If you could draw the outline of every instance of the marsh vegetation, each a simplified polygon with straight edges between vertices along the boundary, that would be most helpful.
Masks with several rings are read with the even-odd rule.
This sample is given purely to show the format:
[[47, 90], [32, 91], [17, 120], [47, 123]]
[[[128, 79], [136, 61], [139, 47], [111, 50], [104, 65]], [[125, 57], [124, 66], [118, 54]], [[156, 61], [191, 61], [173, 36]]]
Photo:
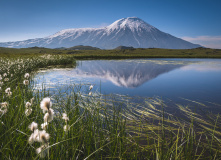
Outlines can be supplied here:
[[[74, 59], [77, 55], [67, 54], [41, 54], [37, 55], [15, 53], [10, 55], [6, 54], [0, 58], [0, 100], [1, 107], [0, 114], [0, 155], [1, 159], [37, 159], [41, 158], [50, 159], [166, 159], [217, 159], [221, 158], [221, 123], [219, 113], [203, 112], [196, 112], [195, 107], [197, 101], [192, 101], [191, 105], [173, 104], [183, 116], [177, 117], [167, 112], [168, 104], [158, 97], [144, 99], [142, 103], [136, 103], [124, 96], [104, 95], [94, 90], [91, 84], [71, 84], [60, 90], [59, 86], [51, 91], [46, 89], [44, 85], [36, 90], [34, 81], [32, 80], [34, 72], [41, 68], [50, 67], [48, 66], [58, 67], [70, 65], [73, 67], [76, 63]], [[205, 104], [199, 103], [202, 108], [207, 106]]]

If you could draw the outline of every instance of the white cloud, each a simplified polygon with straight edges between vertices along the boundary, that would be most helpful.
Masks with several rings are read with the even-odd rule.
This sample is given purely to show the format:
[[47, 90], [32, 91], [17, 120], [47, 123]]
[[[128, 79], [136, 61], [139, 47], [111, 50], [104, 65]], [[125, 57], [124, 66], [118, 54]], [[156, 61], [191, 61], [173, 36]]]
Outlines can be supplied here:
[[182, 37], [182, 39], [183, 39], [190, 42], [202, 45], [203, 46], [210, 48], [214, 48], [221, 49], [221, 36], [198, 36], [196, 37]]

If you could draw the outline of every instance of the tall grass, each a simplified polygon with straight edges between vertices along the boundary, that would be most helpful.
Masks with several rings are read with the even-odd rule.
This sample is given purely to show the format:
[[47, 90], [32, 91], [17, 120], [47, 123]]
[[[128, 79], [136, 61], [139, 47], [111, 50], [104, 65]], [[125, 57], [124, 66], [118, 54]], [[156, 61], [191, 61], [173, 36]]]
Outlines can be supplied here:
[[[194, 111], [194, 107], [177, 104], [173, 106], [178, 110], [182, 116], [177, 117], [167, 112], [169, 106], [159, 98], [145, 99], [143, 103], [135, 103], [130, 101], [123, 96], [118, 95], [113, 97], [102, 95], [92, 90], [92, 95], [88, 95], [90, 90], [88, 85], [79, 85], [75, 84], [67, 86], [61, 90], [57, 88], [49, 91], [43, 87], [38, 90], [33, 90], [32, 71], [36, 71], [38, 68], [61, 64], [73, 64], [74, 62], [70, 55], [57, 56], [47, 55], [43, 56], [12, 58], [2, 58], [0, 63], [2, 82], [0, 94], [1, 103], [0, 124], [0, 159], [40, 159], [45, 149], [45, 159], [166, 159], [217, 159], [221, 158], [221, 132], [220, 128], [221, 126], [219, 114], [205, 113], [204, 116]], [[38, 123], [38, 130], [43, 130], [40, 125], [44, 123], [44, 114], [40, 106], [41, 100], [48, 96], [52, 102], [51, 108], [56, 112], [53, 119], [44, 129], [50, 136], [46, 146], [39, 155], [35, 150], [42, 145], [37, 141], [31, 144], [29, 139], [33, 132], [29, 129], [29, 125], [33, 122]], [[10, 87], [11, 95], [4, 91]], [[66, 113], [68, 120], [62, 119], [64, 113]], [[24, 80], [29, 80], [29, 86], [23, 83]], [[30, 73], [30, 77], [25, 77], [25, 73]], [[30, 114], [27, 114], [27, 109], [31, 109]], [[31, 106], [27, 107], [27, 102], [30, 102]]]

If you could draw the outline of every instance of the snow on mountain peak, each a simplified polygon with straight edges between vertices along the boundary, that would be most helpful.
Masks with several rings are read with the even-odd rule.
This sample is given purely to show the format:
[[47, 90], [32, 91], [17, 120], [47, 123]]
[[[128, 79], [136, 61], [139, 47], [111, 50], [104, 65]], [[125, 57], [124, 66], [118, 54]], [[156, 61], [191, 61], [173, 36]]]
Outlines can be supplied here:
[[50, 36], [46, 37], [47, 38], [54, 38], [60, 36], [61, 36], [66, 38], [75, 34], [76, 33], [79, 35], [85, 32], [89, 32], [93, 31], [100, 30], [100, 28], [75, 28], [71, 29], [65, 29], [58, 32]]
[[149, 31], [154, 28], [154, 27], [148, 24], [139, 18], [135, 17], [130, 17], [126, 18], [123, 18], [118, 20], [111, 24], [112, 25], [107, 26], [107, 30], [111, 31], [115, 30], [128, 28], [133, 31], [135, 30], [139, 30], [139, 28], [142, 28], [148, 31]]
[[58, 32], [50, 36], [46, 37], [47, 38], [56, 38], [54, 37], [66, 38], [70, 37], [76, 34], [79, 36], [86, 32], [91, 32], [95, 31], [102, 30], [108, 34], [109, 34], [113, 31], [114, 31], [127, 28], [134, 32], [135, 30], [138, 31], [141, 29], [141, 28], [147, 30], [145, 31], [149, 31], [154, 28], [156, 28], [148, 24], [139, 18], [137, 17], [129, 17], [127, 18], [123, 18], [116, 21], [110, 25], [106, 27], [102, 28], [81, 28], [65, 29]]

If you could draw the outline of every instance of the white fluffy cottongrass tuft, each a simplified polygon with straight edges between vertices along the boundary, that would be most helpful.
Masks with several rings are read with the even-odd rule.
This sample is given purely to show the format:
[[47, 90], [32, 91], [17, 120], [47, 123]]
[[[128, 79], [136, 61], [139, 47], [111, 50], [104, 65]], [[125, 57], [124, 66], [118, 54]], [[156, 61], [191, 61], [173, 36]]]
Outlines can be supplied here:
[[70, 120], [69, 119], [66, 113], [63, 113], [62, 116], [62, 120], [63, 118], [66, 122]]
[[27, 127], [33, 132], [38, 128], [38, 124], [35, 122], [33, 122]]
[[5, 114], [7, 112], [8, 108], [8, 103], [6, 102], [2, 102], [4, 103], [0, 103], [1, 109], [0, 107], [0, 112], [1, 114]]
[[91, 93], [90, 91], [88, 95], [91, 96], [92, 95], [92, 91]]
[[24, 80], [23, 83], [24, 85], [28, 85], [29, 84], [29, 80]]
[[28, 116], [32, 113], [32, 108], [27, 108], [25, 111], [25, 115]]
[[50, 108], [46, 114], [44, 116], [44, 122], [51, 122], [53, 119], [54, 114], [54, 110]]
[[5, 93], [8, 94], [9, 98], [12, 94], [10, 87], [5, 89]]
[[8, 92], [8, 97], [11, 97], [12, 93], [13, 92]]
[[31, 107], [32, 104], [30, 102], [26, 102], [25, 108], [26, 107], [27, 108]]
[[11, 91], [10, 87], [5, 89], [5, 93], [7, 93], [7, 94]]
[[29, 73], [25, 73], [24, 78], [27, 79], [30, 77]]
[[7, 82], [9, 81], [9, 78], [5, 78], [4, 81]]
[[39, 132], [37, 128], [38, 128], [38, 124], [34, 122], [32, 122], [28, 127], [33, 133], [31, 135], [28, 140], [28, 143], [31, 144], [35, 142], [35, 141], [39, 141]]
[[69, 119], [66, 113], [63, 113], [62, 115], [62, 119], [64, 119], [66, 124], [66, 126], [65, 124], [63, 128], [66, 133], [69, 129], [70, 131], [70, 126], [67, 124], [69, 120]]
[[39, 131], [39, 142], [44, 143], [48, 143], [48, 141], [50, 137], [51, 136], [47, 133], [46, 132], [45, 130], [41, 130], [43, 131]]
[[28, 140], [29, 145], [30, 144], [32, 144], [36, 141], [35, 138], [34, 133], [32, 133]]
[[46, 122], [42, 124], [41, 123], [41, 127], [43, 130], [47, 130], [46, 129], [48, 125], [48, 123]]
[[52, 105], [52, 103], [50, 99], [51, 98], [46, 97], [48, 98], [45, 98], [41, 101], [40, 106], [43, 111], [43, 113], [44, 113], [49, 110]]
[[26, 102], [26, 106], [25, 104], [26, 109], [25, 112], [26, 116], [29, 116], [32, 112], [32, 110], [31, 105], [33, 105], [29, 102]]
[[1, 105], [0, 103], [1, 107], [5, 108], [6, 106], [7, 108], [8, 104], [7, 102], [2, 102]]
[[93, 89], [93, 85], [90, 85], [89, 90], [92, 90]]
[[48, 151], [48, 147], [47, 149], [48, 145], [45, 144], [40, 147], [36, 149], [36, 153], [39, 154], [40, 158], [43, 158], [47, 155]]
[[34, 142], [39, 142], [39, 132], [41, 132], [37, 129], [35, 130], [34, 131], [29, 138], [28, 142], [29, 140], [29, 144], [32, 144]]
[[64, 125], [63, 130], [64, 128], [64, 130], [66, 133], [69, 129], [70, 131], [70, 126], [68, 125]]

